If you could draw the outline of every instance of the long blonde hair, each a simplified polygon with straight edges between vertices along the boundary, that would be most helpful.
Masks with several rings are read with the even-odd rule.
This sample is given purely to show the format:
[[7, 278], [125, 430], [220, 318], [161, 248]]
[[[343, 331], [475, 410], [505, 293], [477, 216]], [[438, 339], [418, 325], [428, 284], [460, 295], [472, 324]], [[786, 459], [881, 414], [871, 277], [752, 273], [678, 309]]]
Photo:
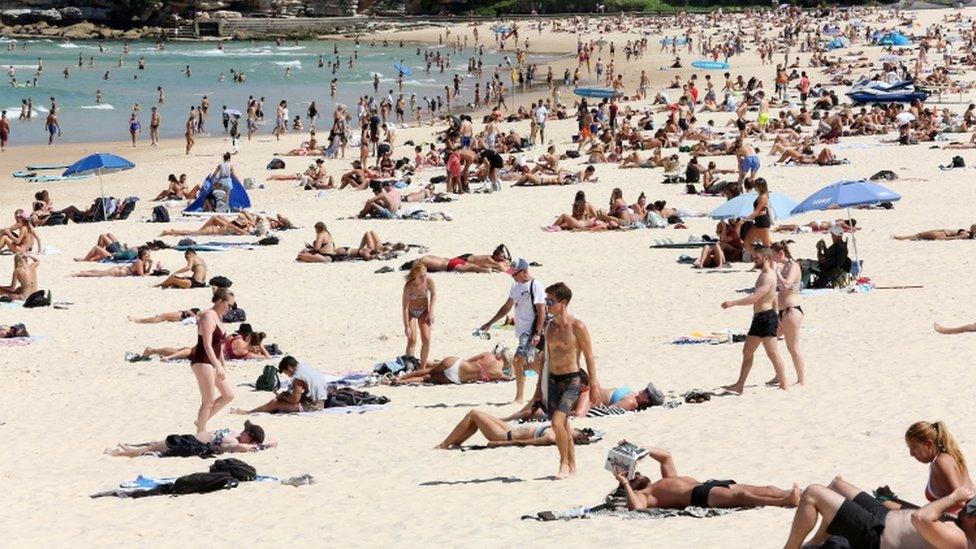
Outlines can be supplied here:
[[427, 266], [418, 260], [414, 262], [414, 263], [405, 277], [408, 283], [413, 280], [422, 273], [427, 273]]
[[963, 476], [969, 478], [968, 468], [964, 457], [957, 443], [942, 420], [932, 423], [920, 421], [910, 425], [905, 434], [906, 442], [923, 443], [932, 443], [939, 453], [946, 453], [956, 462]]

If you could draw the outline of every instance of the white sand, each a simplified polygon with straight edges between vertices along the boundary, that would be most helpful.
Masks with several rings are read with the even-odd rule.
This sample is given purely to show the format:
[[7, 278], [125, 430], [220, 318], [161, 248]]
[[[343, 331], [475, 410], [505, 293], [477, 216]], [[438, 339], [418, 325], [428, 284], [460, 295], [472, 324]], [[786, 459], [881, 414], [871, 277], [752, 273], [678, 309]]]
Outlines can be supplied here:
[[[118, 441], [142, 441], [191, 430], [199, 398], [188, 364], [123, 363], [121, 353], [151, 345], [192, 345], [194, 329], [174, 324], [133, 325], [125, 318], [206, 305], [209, 290], [153, 290], [154, 279], [75, 279], [67, 274], [93, 265], [73, 263], [106, 230], [132, 245], [153, 239], [162, 226], [139, 223], [170, 172], [186, 172], [194, 183], [211, 171], [228, 143], [209, 138], [186, 158], [177, 142], [156, 150], [122, 144], [15, 148], [1, 155], [0, 194], [4, 214], [29, 205], [34, 190], [48, 188], [57, 206], [89, 204], [97, 194], [97, 181], [29, 185], [8, 175], [29, 161], [69, 161], [94, 150], [112, 150], [136, 161], [136, 170], [104, 178], [108, 193], [143, 197], [130, 221], [40, 229], [43, 242], [62, 251], [42, 258], [40, 286], [73, 303], [69, 310], [0, 310], [0, 324], [22, 321], [44, 342], [0, 351], [5, 390], [0, 402], [4, 545], [284, 545], [307, 544], [442, 546], [477, 545], [635, 546], [651, 540], [668, 547], [776, 547], [785, 539], [793, 512], [770, 508], [704, 520], [678, 518], [653, 522], [606, 519], [543, 524], [518, 520], [521, 515], [599, 503], [615, 483], [602, 466], [608, 448], [620, 438], [671, 449], [683, 474], [782, 486], [828, 481], [838, 472], [865, 489], [888, 484], [904, 498], [921, 502], [927, 468], [909, 457], [901, 436], [915, 420], [946, 420], [967, 452], [976, 438], [976, 420], [964, 411], [970, 393], [973, 338], [936, 336], [930, 324], [971, 322], [973, 250], [971, 242], [914, 243], [890, 241], [889, 234], [973, 224], [973, 171], [938, 171], [956, 153], [976, 166], [976, 152], [929, 151], [928, 145], [837, 151], [852, 164], [835, 167], [772, 167], [764, 152], [762, 171], [772, 189], [801, 199], [827, 183], [891, 168], [903, 179], [889, 185], [904, 196], [893, 211], [858, 211], [858, 246], [870, 277], [879, 285], [925, 285], [920, 289], [804, 298], [803, 344], [810, 385], [785, 392], [760, 387], [772, 371], [760, 352], [746, 396], [623, 417], [574, 422], [609, 432], [604, 443], [578, 449], [580, 475], [563, 483], [544, 480], [557, 469], [555, 448], [504, 449], [466, 453], [431, 450], [469, 409], [504, 415], [515, 410], [513, 384], [369, 389], [392, 398], [392, 410], [356, 416], [257, 418], [280, 448], [242, 457], [262, 473], [285, 477], [308, 471], [319, 483], [298, 489], [255, 483], [212, 495], [130, 501], [86, 497], [141, 474], [164, 476], [205, 470], [210, 461], [192, 459], [110, 458], [100, 452]], [[213, 275], [227, 275], [250, 322], [286, 351], [328, 372], [363, 371], [404, 351], [399, 309], [402, 276], [372, 274], [378, 267], [403, 261], [308, 266], [292, 261], [318, 220], [326, 221], [339, 244], [356, 244], [363, 231], [375, 228], [384, 239], [427, 244], [433, 254], [488, 253], [497, 243], [543, 265], [532, 272], [546, 284], [564, 280], [575, 292], [571, 309], [590, 326], [601, 384], [639, 388], [650, 380], [668, 392], [717, 387], [736, 380], [741, 346], [669, 346], [668, 340], [694, 331], [747, 330], [749, 309], [720, 310], [719, 303], [752, 284], [755, 275], [739, 264], [729, 272], [695, 271], [674, 261], [684, 251], [647, 249], [653, 239], [714, 233], [714, 221], [693, 218], [689, 230], [646, 230], [597, 234], [545, 233], [538, 228], [568, 209], [578, 189], [600, 208], [615, 186], [632, 202], [641, 191], [675, 206], [708, 211], [721, 199], [684, 196], [682, 186], [661, 186], [661, 170], [620, 171], [600, 165], [600, 183], [562, 188], [514, 189], [437, 206], [454, 214], [454, 222], [336, 221], [357, 211], [368, 192], [333, 192], [323, 199], [281, 181], [251, 193], [255, 206], [285, 213], [304, 228], [282, 233], [280, 246], [205, 255]], [[434, 275], [439, 291], [432, 355], [473, 355], [494, 345], [469, 336], [504, 301], [511, 281], [506, 275]], [[235, 160], [239, 173], [263, 181], [271, 153], [297, 146], [303, 136], [290, 134], [278, 145], [264, 130]], [[575, 124], [567, 120], [547, 125], [560, 151], [566, 148]], [[670, 74], [649, 69], [665, 64], [654, 38], [644, 65], [659, 84]], [[262, 367], [255, 363], [230, 366], [234, 383], [254, 381]], [[792, 249], [797, 256], [812, 257], [817, 236], [799, 235]], [[232, 406], [256, 406], [270, 397], [241, 388]], [[735, 60], [733, 74], [757, 72], [755, 52]], [[183, 265], [179, 251], [154, 252], [170, 270]], [[430, 128], [400, 130], [399, 139], [429, 140]], [[239, 427], [242, 418], [221, 413], [210, 425]], [[303, 169], [307, 159], [287, 159], [289, 171]], [[331, 174], [345, 169], [345, 161], [327, 161]], [[11, 258], [2, 256], [0, 273], [9, 273]], [[565, 34], [563, 47], [573, 50], [576, 38]], [[934, 21], [945, 12], [924, 12], [920, 17]], [[718, 157], [719, 166], [733, 167], [733, 157]]]

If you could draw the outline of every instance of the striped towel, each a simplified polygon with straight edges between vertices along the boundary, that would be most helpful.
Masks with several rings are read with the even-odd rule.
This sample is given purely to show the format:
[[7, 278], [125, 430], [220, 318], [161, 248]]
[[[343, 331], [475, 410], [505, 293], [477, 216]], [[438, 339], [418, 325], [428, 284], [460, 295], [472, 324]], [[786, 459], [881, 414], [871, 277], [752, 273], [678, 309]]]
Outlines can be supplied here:
[[591, 408], [588, 412], [586, 417], [591, 418], [626, 415], [628, 411], [618, 407], [610, 405], [598, 405]]

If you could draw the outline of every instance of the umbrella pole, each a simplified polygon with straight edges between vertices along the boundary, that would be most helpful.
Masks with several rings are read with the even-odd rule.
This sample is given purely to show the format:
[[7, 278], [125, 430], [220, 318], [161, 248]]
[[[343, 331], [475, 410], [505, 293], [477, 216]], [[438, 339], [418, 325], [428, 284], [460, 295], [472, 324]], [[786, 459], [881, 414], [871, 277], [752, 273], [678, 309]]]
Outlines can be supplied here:
[[[855, 258], [854, 259], [855, 265], [858, 261], [858, 254], [856, 240], [856, 235], [854, 231], [852, 231], [851, 236], [851, 241], [852, 241]], [[848, 220], [852, 219], [851, 218], [851, 214], [849, 206], [847, 209], [848, 216]], [[861, 274], [860, 265], [858, 268], [858, 276], [862, 275]]]
[[103, 183], [102, 174], [101, 170], [98, 170], [98, 175], [100, 187], [100, 193], [102, 201], [101, 204], [103, 221], [107, 221], [107, 211], [105, 201], [105, 196]]

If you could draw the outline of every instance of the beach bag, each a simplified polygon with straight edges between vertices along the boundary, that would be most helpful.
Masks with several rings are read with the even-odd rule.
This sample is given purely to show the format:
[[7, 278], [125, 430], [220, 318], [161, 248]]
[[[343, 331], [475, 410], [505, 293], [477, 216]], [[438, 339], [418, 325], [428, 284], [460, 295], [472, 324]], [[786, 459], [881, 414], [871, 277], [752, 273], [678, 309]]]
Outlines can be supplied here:
[[274, 158], [267, 164], [267, 169], [270, 170], [285, 169], [285, 162], [280, 158]]
[[869, 180], [873, 181], [886, 180], [895, 180], [898, 178], [896, 174], [890, 170], [882, 170], [870, 176]]
[[271, 235], [260, 239], [257, 243], [262, 246], [273, 245], [277, 245], [279, 242], [279, 237]]
[[389, 399], [385, 396], [373, 395], [367, 392], [347, 387], [342, 387], [330, 392], [329, 396], [324, 407], [341, 407], [371, 405], [380, 405], [388, 403]]
[[163, 205], [158, 205], [153, 208], [152, 213], [152, 222], [157, 223], [167, 223], [170, 221], [170, 217], [168, 211]]
[[167, 449], [162, 455], [165, 457], [199, 457], [203, 459], [214, 456], [213, 450], [210, 444], [200, 441], [195, 435], [189, 434], [180, 435], [172, 434], [166, 437], [165, 441]]
[[228, 288], [232, 286], [232, 281], [227, 278], [223, 276], [215, 276], [210, 279], [209, 285], [219, 288]]
[[210, 473], [223, 473], [228, 474], [236, 480], [242, 482], [255, 480], [257, 476], [256, 468], [238, 459], [231, 458], [225, 459], [217, 459], [210, 467]]
[[51, 296], [50, 291], [38, 290], [28, 296], [25, 300], [23, 307], [28, 308], [46, 307], [51, 305]]
[[580, 157], [580, 155], [579, 151], [573, 150], [567, 150], [565, 154], [566, 154], [567, 158], [575, 159]]
[[229, 323], [243, 322], [246, 321], [246, 313], [244, 309], [235, 307], [235, 308], [229, 310], [224, 314], [222, 318], [222, 322]]
[[255, 383], [255, 390], [276, 392], [280, 387], [281, 385], [276, 366], [270, 365], [265, 365], [261, 375], [257, 379]]
[[235, 488], [239, 483], [234, 477], [227, 473], [223, 472], [218, 473], [204, 472], [181, 476], [177, 478], [173, 484], [171, 495], [203, 494], [225, 489]]
[[950, 165], [951, 168], [961, 168], [965, 167], [965, 163], [964, 159], [960, 156], [954, 156]]
[[60, 212], [52, 212], [46, 219], [44, 223], [45, 226], [63, 225], [67, 224], [68, 220], [67, 216]]

